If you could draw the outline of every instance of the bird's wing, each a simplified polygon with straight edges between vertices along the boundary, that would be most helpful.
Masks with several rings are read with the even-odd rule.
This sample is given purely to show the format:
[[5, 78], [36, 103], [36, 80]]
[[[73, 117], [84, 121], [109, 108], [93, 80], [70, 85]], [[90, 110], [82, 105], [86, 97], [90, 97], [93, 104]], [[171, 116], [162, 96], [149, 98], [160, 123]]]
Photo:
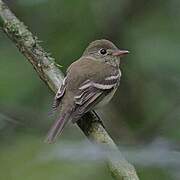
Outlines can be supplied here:
[[65, 92], [66, 88], [66, 77], [65, 77], [62, 83], [62, 84], [58, 90], [54, 98], [53, 104], [52, 107], [52, 113], [55, 112], [60, 103], [63, 96]]
[[79, 88], [79, 90], [75, 97], [74, 98], [76, 106], [75, 105], [75, 110], [72, 116], [73, 122], [76, 122], [82, 115], [90, 110], [102, 100], [106, 96], [110, 93], [118, 86], [119, 80], [118, 78], [110, 79], [106, 79], [106, 77], [103, 81], [99, 82], [95, 82], [88, 80], [83, 83]]
[[118, 86], [120, 79], [121, 74], [118, 67], [114, 67], [106, 63], [104, 63], [83, 57], [83, 58], [71, 64], [72, 65], [68, 68], [67, 75], [67, 91], [72, 91], [75, 107], [74, 111], [72, 115], [72, 121], [74, 122], [80, 118], [83, 114], [90, 110], [97, 104], [116, 87]]

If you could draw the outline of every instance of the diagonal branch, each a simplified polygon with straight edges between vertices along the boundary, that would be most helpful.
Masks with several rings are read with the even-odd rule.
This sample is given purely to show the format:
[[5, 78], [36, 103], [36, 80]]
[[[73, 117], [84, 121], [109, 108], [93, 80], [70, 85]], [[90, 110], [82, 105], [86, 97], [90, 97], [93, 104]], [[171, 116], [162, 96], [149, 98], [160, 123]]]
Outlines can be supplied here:
[[[39, 44], [38, 40], [27, 28], [10, 10], [2, 0], [0, 0], [0, 25], [3, 29], [3, 30], [8, 36], [15, 44], [18, 48], [20, 52], [24, 55], [33, 66], [39, 76], [50, 88], [54, 92], [56, 92], [58, 88], [61, 84], [64, 77], [61, 71], [58, 69], [54, 60]], [[111, 149], [111, 153], [108, 153], [107, 158], [107, 163], [113, 177], [118, 180], [138, 180], [134, 167], [126, 161], [119, 151], [116, 145], [106, 131], [102, 125], [102, 122], [98, 118], [96, 114], [92, 112], [89, 112], [82, 117], [77, 123], [89, 140], [99, 145], [102, 145]], [[116, 156], [112, 156], [115, 152]]]

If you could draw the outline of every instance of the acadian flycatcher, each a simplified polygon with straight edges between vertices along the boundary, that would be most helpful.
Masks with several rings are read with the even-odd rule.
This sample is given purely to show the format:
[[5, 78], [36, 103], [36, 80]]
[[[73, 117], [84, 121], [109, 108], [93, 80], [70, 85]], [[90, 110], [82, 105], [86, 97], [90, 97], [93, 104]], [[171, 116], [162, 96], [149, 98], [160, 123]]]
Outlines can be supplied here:
[[52, 143], [62, 131], [67, 123], [71, 122], [75, 123], [79, 119], [87, 112], [91, 110], [102, 106], [106, 104], [110, 101], [114, 94], [120, 82], [121, 72], [119, 68], [120, 61], [120, 57], [121, 57], [129, 53], [127, 50], [119, 50], [112, 42], [103, 39], [94, 41], [86, 48], [81, 58], [71, 64], [67, 70], [67, 74], [64, 80], [62, 85], [57, 92], [54, 99], [53, 108], [56, 109], [58, 108], [60, 112], [60, 116], [53, 125], [50, 130], [47, 137], [47, 142]]

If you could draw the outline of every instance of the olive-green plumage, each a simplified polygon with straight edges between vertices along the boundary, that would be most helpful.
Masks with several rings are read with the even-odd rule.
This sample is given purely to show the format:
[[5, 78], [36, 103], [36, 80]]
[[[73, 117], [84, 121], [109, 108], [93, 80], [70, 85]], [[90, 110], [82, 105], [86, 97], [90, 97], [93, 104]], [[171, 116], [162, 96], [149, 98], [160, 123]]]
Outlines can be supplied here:
[[59, 89], [55, 97], [53, 106], [55, 109], [59, 108], [60, 114], [59, 119], [53, 125], [49, 132], [47, 139], [48, 142], [53, 142], [56, 138], [62, 131], [66, 124], [71, 121], [75, 122], [85, 113], [93, 109], [108, 103], [114, 94], [119, 84], [121, 73], [119, 67], [121, 57], [129, 52], [124, 50], [119, 50], [113, 43], [107, 40], [97, 40], [89, 44], [89, 45], [85, 50], [81, 58], [71, 64], [67, 71], [67, 74], [64, 80], [63, 84]]

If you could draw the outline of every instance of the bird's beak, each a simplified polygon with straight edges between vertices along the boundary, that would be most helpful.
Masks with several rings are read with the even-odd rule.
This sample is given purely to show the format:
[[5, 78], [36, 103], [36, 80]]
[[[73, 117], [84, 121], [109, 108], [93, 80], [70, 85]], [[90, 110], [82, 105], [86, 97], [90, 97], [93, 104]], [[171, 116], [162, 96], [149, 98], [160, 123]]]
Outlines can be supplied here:
[[129, 51], [125, 50], [116, 50], [111, 54], [114, 56], [123, 57], [125, 55], [129, 54]]

